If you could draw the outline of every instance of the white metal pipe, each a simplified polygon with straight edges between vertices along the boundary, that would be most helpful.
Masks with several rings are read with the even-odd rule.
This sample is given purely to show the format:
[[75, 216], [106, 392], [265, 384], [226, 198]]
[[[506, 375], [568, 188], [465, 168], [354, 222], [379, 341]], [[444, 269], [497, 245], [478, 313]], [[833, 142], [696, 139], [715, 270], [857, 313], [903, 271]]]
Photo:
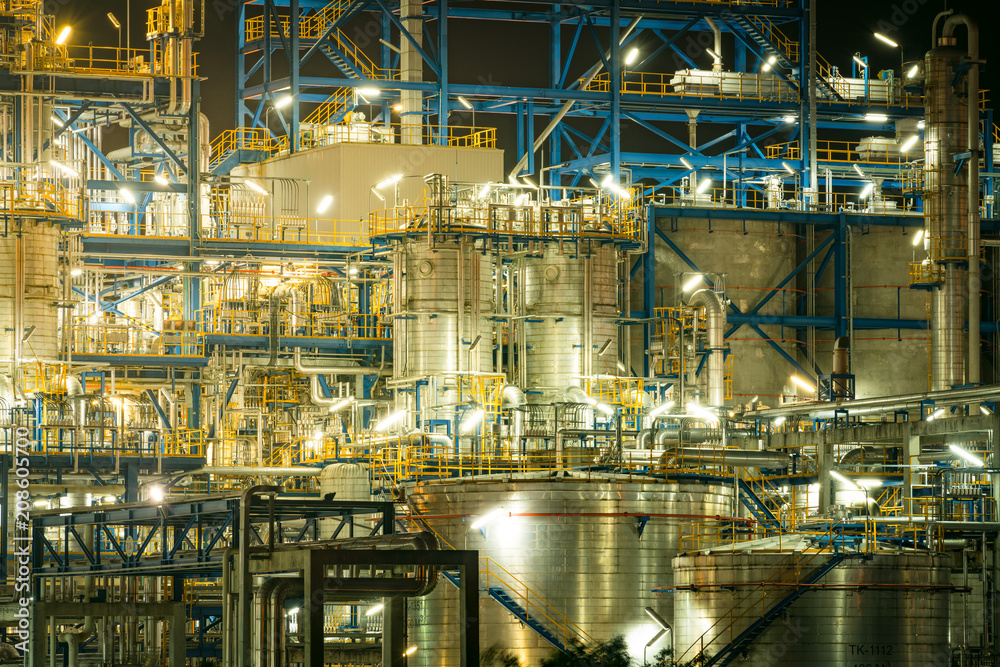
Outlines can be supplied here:
[[708, 377], [708, 402], [710, 406], [715, 407], [722, 406], [725, 402], [724, 379], [724, 329], [726, 318], [724, 307], [722, 300], [714, 290], [706, 288], [695, 292], [690, 299], [691, 305], [704, 305], [706, 313], [706, 322], [708, 338], [708, 360], [706, 366]]

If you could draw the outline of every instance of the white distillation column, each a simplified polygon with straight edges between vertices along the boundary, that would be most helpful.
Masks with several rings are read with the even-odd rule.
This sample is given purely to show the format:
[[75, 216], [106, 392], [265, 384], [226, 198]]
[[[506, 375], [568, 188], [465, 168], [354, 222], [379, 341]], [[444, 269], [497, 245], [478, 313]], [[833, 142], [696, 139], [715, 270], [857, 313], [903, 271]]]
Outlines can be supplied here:
[[954, 68], [959, 65], [964, 52], [942, 41], [925, 56], [925, 166], [924, 183], [925, 243], [930, 259], [940, 267], [940, 274], [943, 278], [940, 289], [932, 291], [931, 336], [931, 369], [933, 390], [944, 390], [965, 383], [965, 324], [967, 308], [966, 262], [967, 258], [968, 176], [965, 170], [955, 174], [953, 155], [964, 151], [967, 131], [967, 98], [958, 96], [952, 86]]
[[[423, 108], [421, 90], [401, 90], [401, 102], [402, 144], [417, 145], [422, 143]], [[420, 54], [411, 42], [404, 36], [400, 36], [400, 56], [401, 80], [405, 82], [421, 82], [423, 77], [423, 62]], [[422, 47], [423, 24], [422, 19], [422, 3], [418, 0], [401, 0], [401, 19], [404, 27], [410, 34], [415, 42]]]

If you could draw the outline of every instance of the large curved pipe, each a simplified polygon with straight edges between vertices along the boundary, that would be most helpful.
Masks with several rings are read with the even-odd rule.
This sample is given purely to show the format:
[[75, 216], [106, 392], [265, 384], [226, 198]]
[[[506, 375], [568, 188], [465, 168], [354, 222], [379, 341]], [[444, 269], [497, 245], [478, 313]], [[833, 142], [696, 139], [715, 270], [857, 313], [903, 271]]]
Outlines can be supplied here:
[[722, 50], [722, 35], [720, 29], [713, 19], [705, 16], [705, 21], [713, 31], [714, 39], [713, 71], [718, 72], [722, 71], [722, 62], [721, 58]]
[[719, 407], [725, 403], [724, 380], [724, 328], [726, 319], [724, 305], [721, 298], [714, 290], [706, 288], [695, 292], [690, 299], [691, 305], [704, 305], [706, 312], [706, 322], [708, 337], [708, 359], [707, 363], [708, 383], [708, 402], [711, 407]]
[[[371, 367], [338, 365], [324, 366], [303, 366], [301, 359], [301, 351], [300, 347], [293, 347], [293, 365], [296, 371], [304, 375], [334, 374], [371, 375], [379, 375], [386, 374], [384, 370]], [[298, 311], [298, 294], [297, 290], [292, 289], [290, 303], [290, 322], [293, 336], [297, 327]], [[320, 403], [317, 405], [328, 405], [333, 403]]]

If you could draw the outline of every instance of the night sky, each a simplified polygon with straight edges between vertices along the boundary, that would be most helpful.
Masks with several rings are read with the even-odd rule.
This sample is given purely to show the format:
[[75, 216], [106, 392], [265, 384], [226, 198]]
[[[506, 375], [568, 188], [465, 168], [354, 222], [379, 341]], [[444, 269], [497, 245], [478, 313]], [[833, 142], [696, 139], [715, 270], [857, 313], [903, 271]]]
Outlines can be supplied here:
[[[852, 53], [867, 55], [874, 71], [900, 68], [900, 51], [873, 38], [872, 33], [880, 30], [901, 45], [907, 62], [921, 58], [931, 45], [931, 25], [937, 12], [949, 8], [967, 13], [981, 25], [982, 38], [981, 55], [988, 61], [980, 85], [996, 92], [989, 95], [992, 103], [1000, 99], [993, 62], [1000, 66], [1000, 42], [988, 28], [994, 3], [983, 0], [819, 0], [818, 52], [849, 76]], [[547, 86], [546, 50], [547, 28], [538, 24], [450, 21], [451, 77], [452, 82], [496, 85]], [[207, 37], [196, 44], [201, 76], [208, 78], [202, 85], [203, 110], [210, 119], [213, 137], [235, 124], [236, 0], [206, 0]], [[57, 25], [74, 25], [73, 44], [117, 45], [118, 34], [105, 14], [113, 11], [122, 23], [122, 43], [125, 47], [127, 6], [131, 5], [131, 47], [145, 46], [145, 10], [159, 3], [154, 0], [57, 0], [61, 5], [57, 13]], [[508, 167], [514, 163], [515, 122], [513, 115], [476, 113], [476, 125], [498, 127], [501, 147], [506, 149]], [[585, 33], [570, 76], [580, 75], [597, 59], [597, 48]], [[649, 135], [629, 127], [628, 121], [622, 121], [623, 148], [650, 151]], [[345, 33], [361, 44], [372, 19], [365, 15], [347, 26]], [[649, 64], [646, 71], [671, 72], [678, 68], [672, 57]], [[455, 111], [451, 120], [452, 125], [472, 125], [470, 115]], [[326, 66], [320, 55], [310, 65], [311, 73], [321, 74]], [[634, 45], [655, 48], [652, 35], [642, 35]], [[377, 57], [377, 38], [368, 40], [367, 53]], [[596, 131], [599, 123], [578, 122], [580, 129]], [[732, 54], [731, 36], [724, 43], [724, 56]], [[569, 44], [574, 28], [565, 28], [563, 41]], [[666, 143], [654, 149], [675, 153], [676, 149]], [[701, 57], [696, 62], [707, 70], [711, 58]], [[474, 3], [453, 0], [452, 7], [468, 6]], [[547, 121], [538, 117], [535, 129], [540, 131]], [[963, 30], [959, 32], [959, 44], [965, 46]], [[675, 128], [678, 136], [686, 136], [682, 127]], [[505, 2], [504, 7], [529, 7]], [[607, 43], [607, 31], [598, 35]], [[436, 24], [430, 22], [429, 29], [436, 31]], [[303, 108], [302, 118], [311, 110]]]

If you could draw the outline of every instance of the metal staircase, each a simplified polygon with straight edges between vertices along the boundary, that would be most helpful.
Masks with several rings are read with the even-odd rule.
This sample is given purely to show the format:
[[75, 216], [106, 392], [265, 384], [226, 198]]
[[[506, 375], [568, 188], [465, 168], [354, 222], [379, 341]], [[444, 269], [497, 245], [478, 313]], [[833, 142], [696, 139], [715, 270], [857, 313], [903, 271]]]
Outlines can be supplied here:
[[780, 522], [748, 483], [740, 478], [739, 482], [740, 499], [743, 504], [757, 520], [760, 525], [764, 527], [770, 532], [775, 532], [779, 533], [786, 532]]
[[720, 650], [712, 657], [705, 659], [703, 655], [697, 656], [703, 660], [696, 663], [708, 667], [715, 665], [726, 666], [739, 658], [754, 641], [761, 636], [774, 621], [780, 615], [805, 593], [809, 590], [810, 585], [819, 581], [827, 574], [839, 565], [847, 556], [842, 553], [836, 553], [803, 582], [782, 598]]

